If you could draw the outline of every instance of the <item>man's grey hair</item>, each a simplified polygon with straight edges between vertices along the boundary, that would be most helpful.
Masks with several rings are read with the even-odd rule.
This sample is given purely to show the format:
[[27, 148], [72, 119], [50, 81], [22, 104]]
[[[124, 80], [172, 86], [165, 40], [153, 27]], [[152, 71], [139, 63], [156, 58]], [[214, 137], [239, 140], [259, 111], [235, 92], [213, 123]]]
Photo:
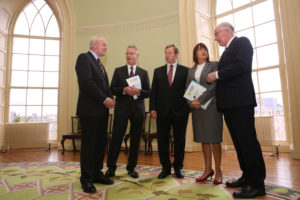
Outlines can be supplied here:
[[129, 48], [134, 48], [136, 52], [136, 54], [139, 54], [139, 50], [138, 49], [135, 45], [129, 45], [126, 50]]
[[231, 24], [227, 22], [224, 22], [218, 25], [223, 29], [229, 29], [233, 34], [234, 32], [234, 28]]
[[98, 42], [99, 38], [104, 38], [100, 36], [95, 36], [91, 38], [89, 44], [89, 46], [90, 50], [93, 46], [95, 44]]

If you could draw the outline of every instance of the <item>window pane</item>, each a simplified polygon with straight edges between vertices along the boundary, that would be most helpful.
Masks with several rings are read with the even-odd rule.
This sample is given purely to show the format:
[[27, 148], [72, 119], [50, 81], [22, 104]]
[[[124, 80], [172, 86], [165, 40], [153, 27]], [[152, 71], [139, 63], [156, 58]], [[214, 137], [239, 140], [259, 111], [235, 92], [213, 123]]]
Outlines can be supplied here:
[[42, 59], [45, 57], [41, 56], [40, 56], [33, 55], [29, 56], [29, 70], [34, 70], [43, 71], [43, 64], [44, 60]]
[[12, 56], [12, 69], [14, 70], [18, 69], [16, 70], [27, 70], [28, 62], [28, 55], [14, 54]]
[[27, 94], [27, 105], [42, 105], [42, 90], [40, 89], [28, 89]]
[[46, 55], [59, 55], [59, 41], [57, 40], [46, 40]]
[[45, 5], [45, 1], [43, 0], [34, 0], [33, 3], [37, 9], [39, 9]]
[[261, 112], [259, 111], [261, 111], [260, 106], [260, 101], [259, 94], [256, 94], [256, 98], [257, 106], [255, 108], [255, 116], [261, 116]]
[[286, 141], [287, 140], [286, 136], [285, 121], [284, 116], [274, 116], [274, 120], [275, 132], [275, 139], [278, 140]]
[[48, 5], [45, 5], [40, 11], [40, 13], [42, 17], [43, 21], [45, 25], [46, 28], [47, 26], [47, 25], [49, 21], [49, 20], [53, 13], [51, 9], [50, 9]]
[[252, 68], [253, 69], [257, 69], [257, 55], [256, 57], [257, 53], [257, 51], [255, 48], [253, 54]]
[[44, 75], [44, 87], [58, 87], [58, 72], [45, 72]]
[[45, 36], [45, 30], [44, 25], [41, 18], [40, 14], [37, 14], [37, 15], [34, 20], [31, 28], [30, 35], [39, 36]]
[[59, 71], [59, 56], [45, 56], [45, 69], [43, 70], [48, 71]]
[[243, 36], [248, 38], [250, 41], [253, 47], [255, 47], [254, 32], [253, 28], [249, 28], [251, 29], [247, 29], [242, 31], [236, 32], [236, 35], [239, 37]]
[[264, 67], [278, 65], [279, 63], [278, 51], [278, 47], [277, 44], [273, 44], [275, 45], [264, 46], [266, 47], [257, 48], [257, 52], [258, 66], [259, 68], [263, 68]]
[[279, 70], [278, 68], [274, 69], [259, 71], [258, 73], [259, 83], [259, 87], [261, 92], [267, 92], [272, 91], [281, 90], [281, 84]]
[[258, 87], [257, 76], [257, 72], [252, 72], [252, 78], [255, 91], [257, 94], [259, 92]]
[[231, 0], [217, 0], [216, 13], [219, 14], [223, 13], [232, 9]]
[[58, 91], [55, 89], [45, 89], [43, 93], [43, 105], [57, 105], [58, 101], [57, 103], [58, 95]]
[[48, 25], [46, 32], [46, 36], [51, 37], [58, 37], [60, 36], [59, 31], [59, 30], [58, 26], [57, 21], [54, 15], [52, 15], [51, 19]]
[[30, 28], [31, 26], [33, 21], [36, 14], [37, 14], [37, 10], [33, 4], [31, 3], [30, 2], [24, 10], [26, 16], [28, 20], [29, 26]]
[[233, 24], [233, 15], [231, 14], [226, 16], [225, 16], [217, 19], [217, 25], [223, 22], [227, 22]]
[[25, 16], [24, 12], [21, 12], [21, 13], [18, 18], [16, 22], [16, 24], [14, 28], [14, 34], [30, 35], [29, 34], [29, 29], [27, 20]]
[[42, 87], [43, 85], [43, 72], [29, 72], [28, 82], [28, 86], [35, 87]]
[[247, 8], [235, 13], [234, 14], [235, 29], [236, 31], [251, 27], [253, 26], [252, 17], [252, 15], [251, 8]]
[[10, 92], [10, 105], [25, 105], [26, 103], [26, 89], [11, 89]]
[[27, 115], [26, 115], [28, 123], [29, 122], [41, 122], [41, 106], [27, 106]]
[[29, 45], [28, 47], [29, 40], [26, 38], [14, 38], [13, 41], [13, 53], [22, 53], [26, 54], [28, 53], [28, 49]]
[[233, 8], [236, 8], [244, 5], [250, 3], [250, 0], [233, 0]]
[[12, 71], [11, 86], [27, 86], [27, 72], [25, 71]]
[[43, 122], [56, 122], [57, 120], [57, 106], [43, 106]]
[[25, 113], [25, 106], [10, 106], [9, 117], [9, 121], [12, 122], [22, 122], [24, 121]]
[[30, 39], [30, 54], [35, 54], [44, 55], [44, 40], [42, 39]]
[[275, 23], [274, 21], [272, 22], [255, 27], [256, 41], [257, 46], [259, 46], [263, 45], [277, 42], [277, 37]]
[[280, 92], [276, 92], [272, 93], [265, 93], [261, 94], [262, 108], [262, 115], [267, 116], [280, 115], [284, 115], [283, 103], [282, 98], [282, 93]]
[[269, 0], [262, 3], [258, 4], [254, 6], [253, 7], [253, 13], [254, 21], [254, 25], [260, 24], [271, 20], [274, 20], [274, 14], [273, 1], [271, 0]]

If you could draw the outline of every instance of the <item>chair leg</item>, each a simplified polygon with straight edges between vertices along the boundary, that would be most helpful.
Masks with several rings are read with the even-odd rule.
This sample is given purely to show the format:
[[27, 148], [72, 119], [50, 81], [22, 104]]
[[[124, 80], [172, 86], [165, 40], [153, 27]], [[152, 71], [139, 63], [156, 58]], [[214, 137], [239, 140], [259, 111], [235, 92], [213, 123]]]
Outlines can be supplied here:
[[65, 150], [64, 145], [65, 139], [63, 139], [61, 141], [62, 149], [62, 153], [63, 155]]
[[128, 152], [128, 147], [127, 142], [129, 138], [129, 134], [126, 134], [124, 138], [125, 148], [125, 154], [129, 153]]
[[149, 138], [148, 141], [148, 153], [151, 154], [152, 154], [152, 138]]
[[144, 150], [145, 150], [144, 154], [147, 155], [148, 151], [147, 153], [147, 140], [148, 139], [144, 138], [145, 147]]
[[77, 152], [76, 151], [76, 149], [75, 140], [76, 139], [72, 138], [73, 147], [73, 151]]

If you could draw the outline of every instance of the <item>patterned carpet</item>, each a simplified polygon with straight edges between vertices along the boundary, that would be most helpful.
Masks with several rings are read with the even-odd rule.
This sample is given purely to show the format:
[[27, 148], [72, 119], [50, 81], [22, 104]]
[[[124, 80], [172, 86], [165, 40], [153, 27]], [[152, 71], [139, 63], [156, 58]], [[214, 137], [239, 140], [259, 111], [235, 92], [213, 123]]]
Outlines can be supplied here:
[[[79, 162], [28, 162], [24, 163], [12, 163], [0, 164], [0, 200], [25, 200], [29, 199], [36, 200], [67, 200], [104, 199], [123, 200], [125, 199], [178, 200], [192, 199], [197, 200], [222, 200], [231, 199], [231, 192], [223, 185], [216, 186], [209, 182], [201, 184], [195, 182], [195, 177], [201, 176], [201, 172], [185, 170], [185, 179], [178, 179], [174, 176], [170, 176], [165, 179], [158, 179], [156, 178], [161, 169], [160, 167], [152, 166], [139, 166], [135, 169], [140, 173], [140, 179], [133, 179], [128, 176], [124, 164], [118, 165], [117, 175], [114, 179], [115, 185], [106, 186], [99, 184], [94, 184], [97, 188], [97, 193], [93, 194], [87, 194], [83, 193], [79, 182], [80, 170]], [[284, 188], [279, 186], [267, 185], [267, 192], [268, 196], [264, 199], [300, 199], [300, 191]]]

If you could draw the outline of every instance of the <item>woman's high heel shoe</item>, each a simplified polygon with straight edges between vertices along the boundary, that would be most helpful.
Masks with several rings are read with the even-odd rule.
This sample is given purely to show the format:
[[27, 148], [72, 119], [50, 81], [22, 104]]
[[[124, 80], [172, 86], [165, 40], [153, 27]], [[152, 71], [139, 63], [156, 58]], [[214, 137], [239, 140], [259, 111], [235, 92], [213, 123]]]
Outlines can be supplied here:
[[196, 178], [196, 182], [202, 182], [206, 181], [208, 177], [211, 177], [211, 180], [213, 175], [214, 175], [214, 170], [212, 169], [208, 175], [204, 177], [200, 177]]
[[222, 184], [222, 178], [218, 180], [216, 179], [214, 179], [213, 184], [216, 185]]

